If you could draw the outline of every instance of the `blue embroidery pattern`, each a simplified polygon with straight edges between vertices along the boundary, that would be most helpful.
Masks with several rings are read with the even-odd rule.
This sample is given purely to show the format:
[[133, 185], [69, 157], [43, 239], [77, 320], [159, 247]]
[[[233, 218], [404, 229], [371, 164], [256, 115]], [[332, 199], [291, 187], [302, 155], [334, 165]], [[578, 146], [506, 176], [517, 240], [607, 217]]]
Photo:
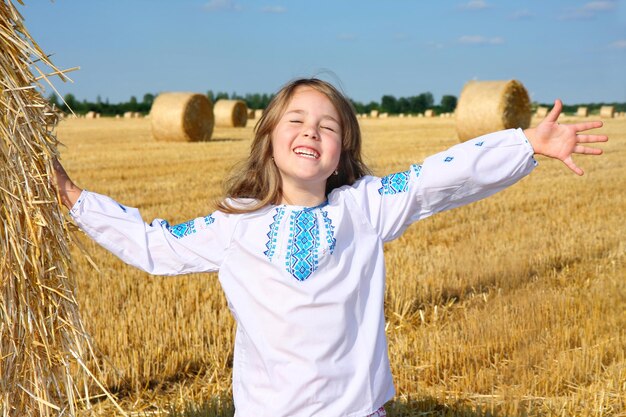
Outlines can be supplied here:
[[479, 147], [484, 145], [484, 141], [480, 141], [480, 142], [475, 143], [475, 146], [479, 146]]
[[328, 216], [328, 214], [326, 211], [322, 211], [323, 218], [326, 231], [326, 236], [327, 242], [329, 246], [329, 250], [331, 254], [334, 252], [335, 244], [336, 244], [336, 240], [334, 237], [334, 227], [331, 220]]
[[288, 247], [288, 252], [286, 256], [286, 266], [288, 272], [300, 281], [306, 280], [316, 270], [318, 262], [319, 232], [316, 216], [308, 210], [304, 210], [292, 213], [290, 224], [290, 243]]
[[390, 195], [399, 193], [404, 192], [408, 190], [408, 182], [410, 174], [410, 171], [406, 171], [387, 175], [381, 179], [381, 186], [378, 191], [380, 195]]
[[214, 222], [215, 220], [215, 219], [211, 214], [204, 217], [204, 219], [205, 225], [208, 226]]
[[421, 170], [421, 165], [412, 165], [409, 170], [388, 175], [382, 178], [381, 179], [381, 186], [378, 190], [379, 195], [391, 195], [408, 191], [408, 185], [410, 177], [411, 172], [414, 172], [418, 177]]
[[[284, 262], [286, 271], [299, 281], [303, 281], [309, 278], [318, 268], [319, 254], [321, 244], [320, 233], [321, 222], [324, 228], [326, 242], [331, 255], [334, 251], [336, 241], [334, 234], [334, 226], [326, 211], [316, 209], [293, 211], [289, 217], [289, 233]], [[279, 237], [279, 227], [285, 216], [286, 211], [285, 207], [277, 207], [267, 234], [268, 239], [264, 253], [267, 258], [271, 261], [276, 255]], [[318, 221], [320, 212], [323, 217]]]
[[271, 262], [275, 252], [278, 233], [278, 228], [281, 221], [283, 217], [285, 212], [284, 207], [279, 207], [276, 209], [276, 213], [273, 217], [273, 222], [270, 226], [270, 230], [267, 234], [268, 238], [268, 242], [266, 244], [267, 250], [263, 252], [268, 258]]
[[191, 220], [174, 226], [170, 226], [168, 222], [162, 220], [161, 224], [166, 227], [166, 228], [172, 235], [178, 239], [191, 234], [196, 233], [194, 220]]
[[444, 162], [451, 162], [454, 158], [455, 157], [447, 156], [444, 160]]

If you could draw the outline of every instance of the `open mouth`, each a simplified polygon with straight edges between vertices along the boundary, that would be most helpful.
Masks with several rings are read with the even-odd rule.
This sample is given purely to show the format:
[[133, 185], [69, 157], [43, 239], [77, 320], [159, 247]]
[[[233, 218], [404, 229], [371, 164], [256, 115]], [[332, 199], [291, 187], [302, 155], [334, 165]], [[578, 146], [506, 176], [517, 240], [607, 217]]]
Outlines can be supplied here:
[[310, 148], [300, 147], [298, 147], [293, 150], [293, 152], [300, 156], [312, 159], [318, 159], [321, 155], [316, 151]]

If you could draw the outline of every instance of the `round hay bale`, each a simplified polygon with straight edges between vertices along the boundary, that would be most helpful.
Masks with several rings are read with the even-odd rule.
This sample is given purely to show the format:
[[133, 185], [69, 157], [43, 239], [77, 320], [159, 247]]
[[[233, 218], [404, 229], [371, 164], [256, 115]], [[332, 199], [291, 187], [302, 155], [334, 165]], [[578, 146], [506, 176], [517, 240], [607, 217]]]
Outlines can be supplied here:
[[206, 141], [210, 140], [213, 132], [214, 120], [211, 101], [203, 94], [180, 92], [169, 92], [160, 94], [155, 99], [150, 112], [150, 119], [153, 137], [158, 141]]
[[435, 115], [434, 110], [432, 109], [426, 109], [424, 113], [424, 117], [434, 117]]
[[96, 112], [92, 111], [90, 111], [85, 114], [85, 118], [90, 119], [94, 119], [98, 116], [96, 116]]
[[539, 118], [544, 118], [546, 117], [548, 113], [548, 108], [546, 107], [540, 106], [536, 109], [535, 116]]
[[371, 110], [370, 113], [370, 117], [373, 118], [378, 118], [380, 113], [378, 110]]
[[528, 128], [532, 117], [529, 95], [522, 83], [516, 80], [506, 81], [470, 81], [464, 87], [459, 98], [456, 110], [456, 127], [459, 140], [464, 141], [490, 132], [512, 128]]
[[603, 118], [613, 118], [615, 113], [614, 106], [601, 106], [600, 111], [600, 117]]
[[255, 113], [256, 115], [255, 109], [248, 109], [248, 119], [250, 120], [254, 120], [255, 118]]
[[247, 107], [244, 101], [240, 100], [229, 100], [221, 99], [216, 102], [214, 107], [215, 125], [219, 127], [245, 127], [247, 122], [248, 114]]
[[577, 109], [576, 116], [579, 117], [588, 117], [588, 108], [583, 106], [579, 106]]
[[125, 112], [124, 112], [123, 116], [125, 119], [129, 119], [133, 118], [133, 112], [129, 111]]
[[255, 117], [253, 118], [257, 119], [260, 119], [262, 117], [264, 110], [262, 109], [256, 109], [255, 112]]

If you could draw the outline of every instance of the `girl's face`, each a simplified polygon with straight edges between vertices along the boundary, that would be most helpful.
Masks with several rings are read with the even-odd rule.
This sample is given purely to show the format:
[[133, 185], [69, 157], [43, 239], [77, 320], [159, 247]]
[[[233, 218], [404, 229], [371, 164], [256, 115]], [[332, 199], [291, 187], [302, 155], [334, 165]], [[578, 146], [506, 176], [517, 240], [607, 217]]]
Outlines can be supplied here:
[[342, 130], [339, 114], [327, 96], [311, 87], [302, 86], [297, 88], [272, 134], [273, 158], [282, 178], [283, 195], [289, 199], [289, 194], [307, 192], [323, 200], [325, 196], [326, 179], [338, 168], [342, 145]]

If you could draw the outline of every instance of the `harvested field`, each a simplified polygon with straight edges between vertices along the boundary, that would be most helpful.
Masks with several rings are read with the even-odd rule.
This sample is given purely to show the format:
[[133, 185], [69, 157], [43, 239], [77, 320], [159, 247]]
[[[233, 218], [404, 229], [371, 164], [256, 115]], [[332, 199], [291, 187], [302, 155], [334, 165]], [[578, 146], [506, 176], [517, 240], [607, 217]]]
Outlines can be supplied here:
[[[626, 414], [626, 221], [626, 119], [609, 119], [602, 131], [610, 136], [603, 157], [576, 157], [586, 175], [578, 178], [558, 162], [539, 158], [539, 168], [521, 183], [486, 200], [429, 218], [410, 227], [401, 238], [386, 246], [388, 275], [386, 311], [390, 355], [398, 396], [387, 408], [390, 416], [426, 415], [433, 416], [614, 416]], [[144, 413], [192, 404], [201, 406], [216, 396], [229, 397], [234, 325], [215, 275], [202, 274], [174, 277], [151, 277], [122, 263], [77, 232], [98, 269], [94, 268], [76, 247], [73, 252], [82, 317], [102, 357], [106, 384], [120, 395], [126, 409]], [[210, 213], [221, 192], [221, 180], [233, 164], [248, 153], [253, 128], [215, 128], [211, 142], [155, 142], [150, 134], [150, 120], [130, 119], [123, 123], [107, 118], [65, 120], [58, 127], [63, 164], [79, 186], [109, 195], [125, 204], [140, 208], [146, 221], [160, 216], [173, 224]], [[457, 143], [454, 118], [362, 119], [365, 160], [378, 175], [402, 170], [430, 155]], [[110, 405], [103, 401], [104, 413], [115, 414]]]

